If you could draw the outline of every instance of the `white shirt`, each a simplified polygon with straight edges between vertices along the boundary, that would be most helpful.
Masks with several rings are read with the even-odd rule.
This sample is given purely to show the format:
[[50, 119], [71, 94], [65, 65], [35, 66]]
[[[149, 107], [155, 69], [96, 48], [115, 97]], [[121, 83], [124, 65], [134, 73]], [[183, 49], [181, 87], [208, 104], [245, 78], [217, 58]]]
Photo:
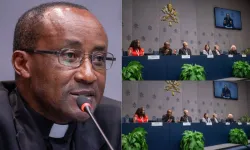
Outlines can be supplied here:
[[210, 49], [208, 52], [205, 50], [203, 50], [203, 54], [206, 55], [213, 55], [212, 51]]

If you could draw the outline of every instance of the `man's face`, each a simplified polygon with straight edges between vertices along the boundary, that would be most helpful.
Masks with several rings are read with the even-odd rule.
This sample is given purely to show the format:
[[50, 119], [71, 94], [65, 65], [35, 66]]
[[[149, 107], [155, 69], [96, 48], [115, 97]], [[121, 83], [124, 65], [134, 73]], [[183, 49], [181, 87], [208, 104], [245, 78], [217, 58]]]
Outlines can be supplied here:
[[167, 115], [171, 116], [172, 114], [172, 113], [169, 109], [167, 112]]
[[183, 46], [184, 48], [188, 48], [188, 44], [184, 43]]
[[228, 13], [226, 16], [229, 20], [230, 16]]
[[184, 115], [188, 116], [188, 111], [184, 111]]
[[169, 49], [170, 48], [170, 44], [166, 43], [164, 44], [165, 46], [165, 48]]
[[108, 42], [107, 37], [102, 27], [95, 17], [87, 11], [74, 8], [59, 7], [48, 10], [44, 15], [44, 25], [42, 34], [37, 44], [37, 50], [59, 50], [65, 48], [69, 48], [81, 50], [85, 55], [82, 65], [77, 68], [66, 67], [59, 63], [56, 55], [37, 54], [31, 57], [33, 65], [31, 69], [31, 86], [37, 101], [48, 111], [56, 113], [59, 119], [66, 122], [74, 120], [84, 121], [88, 118], [87, 114], [80, 111], [76, 103], [77, 96], [76, 93], [87, 96], [88, 97], [93, 108], [93, 110], [102, 98], [105, 86], [106, 74], [106, 69], [100, 70], [94, 69], [87, 54], [91, 54], [96, 51], [100, 51], [107, 52]]

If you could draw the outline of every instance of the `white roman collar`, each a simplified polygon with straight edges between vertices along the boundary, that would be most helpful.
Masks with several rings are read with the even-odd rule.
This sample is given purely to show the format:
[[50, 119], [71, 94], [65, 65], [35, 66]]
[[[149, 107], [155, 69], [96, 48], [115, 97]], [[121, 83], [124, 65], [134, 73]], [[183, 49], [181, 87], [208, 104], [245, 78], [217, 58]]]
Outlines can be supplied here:
[[53, 124], [53, 125], [50, 131], [49, 137], [56, 138], [63, 138], [65, 135], [69, 127], [69, 125], [65, 125]]

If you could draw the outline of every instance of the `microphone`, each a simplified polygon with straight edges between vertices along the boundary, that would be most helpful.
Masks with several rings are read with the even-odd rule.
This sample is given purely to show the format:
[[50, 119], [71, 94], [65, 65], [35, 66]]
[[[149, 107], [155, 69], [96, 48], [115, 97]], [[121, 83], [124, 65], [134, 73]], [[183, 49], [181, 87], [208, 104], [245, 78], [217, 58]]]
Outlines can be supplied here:
[[88, 98], [82, 95], [78, 97], [76, 101], [78, 106], [81, 110], [82, 111], [88, 113], [90, 117], [91, 117], [95, 124], [98, 129], [108, 145], [110, 149], [110, 150], [114, 150], [107, 138], [99, 125], [95, 118], [91, 112], [91, 106], [89, 102]]

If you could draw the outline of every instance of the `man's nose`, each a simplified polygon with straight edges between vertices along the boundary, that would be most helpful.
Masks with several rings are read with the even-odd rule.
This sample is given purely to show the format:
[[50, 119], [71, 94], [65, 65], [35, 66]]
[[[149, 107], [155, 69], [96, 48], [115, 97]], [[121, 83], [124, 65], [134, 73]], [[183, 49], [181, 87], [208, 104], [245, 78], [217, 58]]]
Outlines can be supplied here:
[[80, 70], [76, 73], [75, 78], [75, 80], [78, 82], [83, 82], [89, 84], [90, 84], [97, 80], [97, 76], [96, 76], [92, 66], [92, 64], [89, 59], [86, 59], [78, 69]]

